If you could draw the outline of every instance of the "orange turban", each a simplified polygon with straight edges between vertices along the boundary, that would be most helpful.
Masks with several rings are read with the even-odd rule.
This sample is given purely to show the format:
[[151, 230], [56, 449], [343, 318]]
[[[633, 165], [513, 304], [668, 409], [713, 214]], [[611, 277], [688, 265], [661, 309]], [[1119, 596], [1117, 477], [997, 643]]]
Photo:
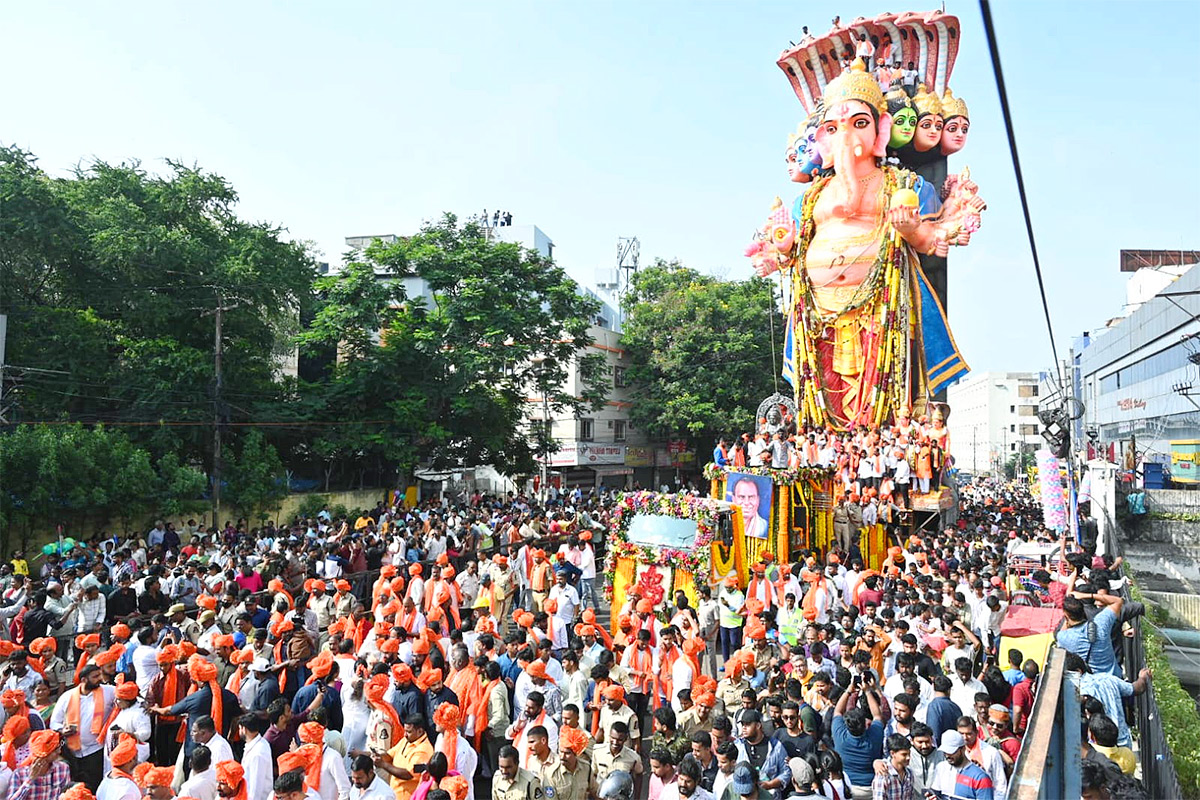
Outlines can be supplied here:
[[286, 752], [277, 759], [279, 776], [299, 769], [307, 769], [309, 762], [309, 754], [301, 749], [299, 750]]
[[726, 661], [725, 666], [725, 674], [735, 680], [741, 676], [742, 670], [742, 660], [736, 655]]
[[632, 626], [632, 620], [629, 614], [623, 613], [619, 615], [618, 620], [619, 627], [624, 630], [629, 630]]
[[43, 637], [35, 639], [30, 643], [29, 648], [30, 652], [37, 657], [48, 653], [54, 653], [56, 650], [56, 640], [52, 637]]
[[711, 692], [705, 691], [692, 698], [694, 703], [711, 708], [715, 706], [716, 700], [715, 695]]
[[736, 575], [731, 574], [725, 578], [724, 583], [726, 587], [731, 588], [736, 588], [739, 583], [738, 579]]
[[215, 611], [217, 604], [217, 599], [211, 595], [200, 595], [196, 600], [198, 607]]
[[179, 660], [185, 660], [197, 653], [197, 649], [196, 645], [189, 641], [183, 641], [178, 645], [179, 651]]
[[588, 744], [588, 737], [581, 729], [575, 728], [565, 727], [560, 729], [559, 734], [559, 743], [560, 749], [569, 749], [578, 755], [582, 753]]
[[443, 567], [442, 572], [442, 576], [444, 580], [451, 580], [456, 576], [456, 571], [453, 566], [448, 565]]
[[198, 657], [190, 659], [187, 665], [187, 671], [193, 680], [200, 683], [206, 683], [216, 680], [217, 674], [217, 668], [213, 663]]
[[520, 628], [529, 629], [534, 623], [535, 619], [533, 614], [529, 612], [521, 612], [516, 619], [517, 624]]
[[69, 788], [59, 796], [59, 800], [96, 800], [93, 794], [84, 784], [80, 783]]
[[40, 730], [32, 733], [29, 742], [32, 758], [45, 758], [58, 750], [61, 743], [61, 738], [58, 732], [50, 730]]
[[393, 626], [383, 621], [375, 623], [372, 629], [373, 633], [377, 636], [387, 636]]
[[156, 660], [158, 664], [163, 665], [175, 663], [179, 660], [180, 654], [178, 647], [172, 644], [166, 646], [159, 650], [156, 656]]
[[620, 702], [625, 702], [625, 691], [622, 686], [614, 684], [607, 687], [602, 690], [602, 696], [607, 700], [616, 700]]
[[158, 787], [167, 788], [171, 787], [174, 775], [174, 766], [170, 767], [153, 767], [145, 772], [143, 780], [146, 788], [153, 786]]
[[423, 670], [417, 681], [417, 686], [423, 690], [428, 691], [434, 683], [442, 682], [443, 678], [443, 673], [441, 669], [435, 668]]
[[392, 667], [392, 676], [397, 683], [403, 685], [409, 684], [413, 682], [413, 674], [411, 669], [407, 664], [401, 663]]
[[399, 596], [403, 591], [405, 584], [405, 580], [402, 576], [398, 576], [390, 581], [389, 586], [392, 592]]
[[97, 653], [93, 660], [98, 666], [103, 666], [116, 663], [124, 653], [125, 649], [124, 645], [119, 644], [115, 644], [103, 652]]
[[343, 579], [339, 579], [335, 581], [335, 585], [336, 589], [342, 592], [347, 592], [351, 591], [351, 584], [347, 581]]
[[746, 626], [745, 630], [747, 638], [754, 640], [766, 639], [766, 627], [762, 622], [756, 619], [752, 619]]
[[6, 657], [11, 656], [13, 652], [17, 649], [16, 644], [8, 640], [0, 640], [0, 657]]
[[412, 648], [414, 654], [428, 654], [430, 651], [430, 644], [428, 640], [424, 638], [419, 638], [413, 643]]
[[218, 782], [224, 783], [234, 790], [233, 800], [247, 800], [248, 790], [244, 780], [244, 769], [240, 763], [231, 760], [217, 763], [215, 769]]
[[381, 612], [383, 616], [393, 616], [401, 611], [401, 603], [397, 600], [393, 600], [381, 607]]
[[302, 743], [308, 743], [324, 745], [325, 727], [319, 723], [315, 722], [303, 722], [298, 729], [298, 737]]
[[[393, 653], [398, 654], [400, 641], [396, 639], [389, 638], [382, 642], [379, 646], [380, 651], [384, 653]], [[418, 652], [415, 647], [414, 648], [414, 652]]]
[[526, 672], [531, 678], [535, 678], [548, 680], [553, 683], [557, 683], [548, 674], [545, 663], [540, 660], [535, 660], [527, 667]]
[[154, 765], [150, 762], [143, 762], [135, 767], [132, 773], [135, 782], [141, 789], [146, 787], [145, 777], [150, 770], [154, 769]]
[[77, 649], [83, 650], [89, 646], [98, 647], [101, 643], [101, 636], [97, 633], [82, 635], [75, 636], [75, 645]]
[[397, 574], [397, 566], [390, 564], [382, 567], [380, 571], [380, 578], [391, 578]]
[[422, 571], [422, 567], [419, 563], [415, 563], [410, 565], [408, 569], [409, 574], [413, 576], [417, 576], [421, 575]]
[[309, 591], [318, 591], [325, 592], [327, 587], [326, 584], [323, 580], [314, 580], [311, 585]]
[[689, 655], [696, 655], [704, 651], [705, 647], [705, 641], [699, 637], [693, 637], [686, 640], [683, 645], [684, 652]]
[[277, 578], [274, 578], [268, 581], [267, 588], [273, 592], [284, 592], [284, 586], [281, 580]]
[[110, 754], [110, 760], [113, 765], [117, 767], [127, 764], [137, 758], [137, 739], [133, 736], [123, 732], [119, 734], [118, 743], [112, 750]]
[[26, 701], [25, 693], [21, 690], [4, 690], [0, 695], [0, 705], [10, 713], [21, 707]]
[[441, 781], [440, 788], [447, 792], [450, 796], [452, 800], [466, 800], [470, 787], [467, 779], [460, 775], [449, 775]]
[[491, 618], [485, 616], [480, 618], [475, 625], [475, 631], [479, 633], [496, 634], [496, 628], [495, 624]]
[[139, 689], [137, 683], [130, 681], [126, 681], [117, 685], [115, 694], [118, 700], [135, 700], [139, 695]]
[[555, 614], [558, 609], [558, 603], [556, 598], [548, 598], [543, 604], [543, 610], [548, 614]]
[[435, 559], [435, 563], [439, 566], [444, 566], [449, 564], [449, 559], [447, 554], [442, 553]]
[[286, 618], [280, 620], [270, 627], [270, 632], [274, 637], [279, 638], [283, 633], [294, 629], [294, 625], [291, 620]]
[[654, 603], [646, 598], [638, 599], [636, 606], [636, 611], [639, 613], [653, 613]]
[[434, 722], [446, 730], [457, 729], [461, 721], [461, 712], [458, 706], [448, 702], [444, 702], [438, 706], [434, 713], [433, 718]]
[[307, 666], [312, 672], [313, 678], [324, 678], [329, 675], [334, 662], [332, 654], [328, 650], [324, 650], [314, 658], [307, 662]]
[[128, 625], [123, 623], [119, 623], [110, 627], [110, 632], [112, 636], [122, 638], [127, 640], [132, 637], [132, 632]]
[[230, 658], [231, 663], [236, 664], [248, 664], [252, 663], [255, 657], [252, 647], [248, 647], [242, 650], [235, 650], [231, 653]]

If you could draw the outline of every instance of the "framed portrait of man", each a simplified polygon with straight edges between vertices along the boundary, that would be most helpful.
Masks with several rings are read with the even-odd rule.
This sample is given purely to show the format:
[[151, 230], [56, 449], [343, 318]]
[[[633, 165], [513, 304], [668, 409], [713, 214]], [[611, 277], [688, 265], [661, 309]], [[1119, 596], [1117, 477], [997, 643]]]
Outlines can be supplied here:
[[770, 477], [732, 472], [727, 476], [726, 500], [741, 509], [745, 534], [753, 538], [766, 539], [769, 533], [769, 522], [771, 505], [773, 500], [773, 483]]

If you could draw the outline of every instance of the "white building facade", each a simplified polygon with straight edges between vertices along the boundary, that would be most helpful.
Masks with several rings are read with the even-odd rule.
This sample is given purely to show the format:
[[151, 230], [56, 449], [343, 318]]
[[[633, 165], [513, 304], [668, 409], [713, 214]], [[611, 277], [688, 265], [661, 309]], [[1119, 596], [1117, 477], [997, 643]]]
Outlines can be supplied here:
[[1043, 444], [1037, 414], [1040, 391], [1037, 372], [976, 372], [949, 387], [946, 398], [949, 405], [950, 450], [958, 470], [972, 474], [1001, 474], [1004, 465], [1015, 454], [1033, 452]]
[[1125, 452], [1134, 441], [1138, 458], [1168, 465], [1174, 441], [1200, 439], [1200, 267], [1194, 263], [1166, 267], [1145, 267], [1132, 275], [1127, 292], [1126, 313], [1075, 344], [1078, 351], [1072, 353], [1080, 395], [1086, 406], [1082, 425], [1104, 455], [1122, 464]]

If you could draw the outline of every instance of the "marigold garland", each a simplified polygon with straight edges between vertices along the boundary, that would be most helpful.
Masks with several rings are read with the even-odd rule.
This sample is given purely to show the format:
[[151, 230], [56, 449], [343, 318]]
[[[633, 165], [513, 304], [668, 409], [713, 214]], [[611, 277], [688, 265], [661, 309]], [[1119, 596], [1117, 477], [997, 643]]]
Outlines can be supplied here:
[[[623, 558], [633, 558], [637, 563], [684, 570], [701, 579], [708, 575], [710, 568], [710, 546], [716, 534], [717, 512], [711, 500], [689, 495], [672, 495], [643, 491], [619, 495], [610, 519], [610, 538], [605, 568], [607, 597], [615, 580], [617, 560]], [[639, 513], [655, 514], [697, 521], [697, 533], [693, 548], [689, 550], [638, 545], [628, 540], [628, 529], [633, 516]]]

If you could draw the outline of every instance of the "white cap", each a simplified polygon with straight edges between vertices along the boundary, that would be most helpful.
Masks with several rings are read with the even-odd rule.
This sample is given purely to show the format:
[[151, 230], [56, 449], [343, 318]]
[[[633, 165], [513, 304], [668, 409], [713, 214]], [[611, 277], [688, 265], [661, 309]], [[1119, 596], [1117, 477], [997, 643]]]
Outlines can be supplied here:
[[964, 747], [966, 743], [963, 735], [956, 730], [947, 730], [942, 734], [941, 741], [938, 749], [945, 754], [950, 754], [955, 752]]
[[251, 671], [256, 672], [265, 672], [270, 670], [270, 663], [264, 658], [259, 657], [253, 660], [251, 667]]

